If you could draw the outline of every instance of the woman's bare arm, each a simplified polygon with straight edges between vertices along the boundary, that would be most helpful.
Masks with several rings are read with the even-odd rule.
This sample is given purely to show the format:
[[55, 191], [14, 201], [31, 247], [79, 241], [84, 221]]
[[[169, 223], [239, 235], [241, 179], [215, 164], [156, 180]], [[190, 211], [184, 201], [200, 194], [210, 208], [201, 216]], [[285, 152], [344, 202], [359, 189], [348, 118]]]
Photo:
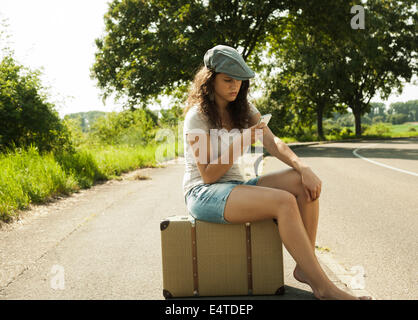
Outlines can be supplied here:
[[207, 165], [205, 169], [205, 174], [208, 178], [209, 183], [213, 183], [217, 181], [231, 168], [233, 164], [243, 153], [251, 144], [251, 130], [245, 130], [242, 134], [237, 135], [229, 146], [228, 151], [222, 154], [215, 160]]
[[[234, 163], [252, 143], [251, 138], [251, 130], [244, 130], [244, 132], [237, 135], [228, 147], [229, 152], [222, 153], [218, 158], [211, 162], [210, 161], [210, 156], [212, 147], [209, 134], [199, 134], [197, 141], [187, 135], [186, 136], [192, 148], [198, 169], [203, 179], [204, 183], [213, 183], [217, 181], [231, 168]], [[207, 152], [202, 154], [201, 152]]]
[[[264, 132], [263, 141], [263, 145], [266, 150], [270, 153], [270, 155], [274, 156], [294, 169], [300, 173], [303, 168], [307, 167], [288, 146], [284, 142], [274, 135], [268, 127]], [[250, 126], [256, 124], [261, 117], [260, 113], [257, 113], [250, 118]]]

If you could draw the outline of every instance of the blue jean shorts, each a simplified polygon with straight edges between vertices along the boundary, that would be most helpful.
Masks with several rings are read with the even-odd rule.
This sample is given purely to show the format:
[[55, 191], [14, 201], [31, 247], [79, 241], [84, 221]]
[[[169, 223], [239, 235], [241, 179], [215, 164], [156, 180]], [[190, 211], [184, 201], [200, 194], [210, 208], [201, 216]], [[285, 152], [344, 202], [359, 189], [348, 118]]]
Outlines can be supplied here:
[[234, 180], [223, 182], [218, 182], [211, 184], [201, 184], [194, 187], [186, 194], [185, 199], [186, 205], [190, 214], [196, 219], [211, 222], [225, 224], [231, 224], [224, 219], [224, 211], [227, 199], [230, 193], [234, 187], [241, 184], [246, 185], [256, 185], [260, 176], [258, 176], [245, 182]]

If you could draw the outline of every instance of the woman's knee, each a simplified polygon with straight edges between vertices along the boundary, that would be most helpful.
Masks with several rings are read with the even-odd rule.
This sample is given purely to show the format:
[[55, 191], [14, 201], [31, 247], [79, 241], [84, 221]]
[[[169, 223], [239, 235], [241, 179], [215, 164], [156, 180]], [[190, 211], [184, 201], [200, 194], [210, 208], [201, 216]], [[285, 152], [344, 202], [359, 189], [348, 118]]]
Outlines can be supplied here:
[[293, 215], [291, 214], [296, 214], [298, 213], [298, 209], [297, 198], [292, 193], [285, 191], [281, 191], [281, 196], [277, 199], [277, 203], [276, 208], [277, 206], [277, 213], [278, 215], [282, 214]]

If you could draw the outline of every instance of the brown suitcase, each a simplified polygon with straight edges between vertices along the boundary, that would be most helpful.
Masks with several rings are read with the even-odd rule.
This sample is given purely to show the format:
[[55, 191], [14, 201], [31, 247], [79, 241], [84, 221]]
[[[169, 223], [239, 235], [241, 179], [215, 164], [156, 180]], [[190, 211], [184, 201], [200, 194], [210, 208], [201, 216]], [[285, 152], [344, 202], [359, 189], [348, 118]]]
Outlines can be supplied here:
[[284, 293], [283, 259], [282, 244], [275, 219], [243, 224], [219, 224], [196, 220], [190, 216], [172, 216], [161, 221], [160, 227], [161, 231], [162, 262], [163, 276], [163, 294], [165, 298], [201, 296], [275, 295]]

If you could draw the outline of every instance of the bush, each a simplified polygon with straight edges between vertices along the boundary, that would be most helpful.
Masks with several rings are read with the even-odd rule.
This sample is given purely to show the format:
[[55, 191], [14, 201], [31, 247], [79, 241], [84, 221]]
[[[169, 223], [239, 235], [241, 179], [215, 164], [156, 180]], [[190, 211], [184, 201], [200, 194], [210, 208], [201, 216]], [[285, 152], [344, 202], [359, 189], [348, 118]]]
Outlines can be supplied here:
[[345, 127], [340, 131], [340, 135], [343, 136], [348, 136], [352, 135], [353, 131], [349, 128]]
[[268, 98], [267, 96], [263, 96], [253, 102], [255, 107], [257, 108], [262, 115], [269, 113], [273, 115], [268, 125], [271, 131], [276, 135], [281, 137], [284, 136], [292, 136], [296, 135], [297, 127], [294, 122], [295, 118], [294, 114], [288, 109], [284, 103], [280, 102], [280, 99]]
[[71, 137], [72, 145], [76, 148], [83, 144], [88, 143], [88, 138], [87, 134], [82, 131], [82, 129], [81, 122], [77, 119], [76, 119], [68, 117], [64, 118], [63, 123], [69, 133]]
[[173, 127], [178, 125], [179, 120], [182, 120], [182, 114], [183, 110], [180, 106], [175, 105], [169, 109], [160, 109], [161, 117], [158, 121], [158, 122], [160, 126], [169, 127]]
[[389, 116], [387, 121], [393, 124], [402, 124], [408, 121], [408, 116], [405, 114], [393, 114]]
[[361, 123], [368, 124], [372, 124], [372, 119], [367, 115], [365, 115], [361, 117]]
[[363, 134], [368, 135], [381, 135], [390, 134], [391, 132], [391, 128], [386, 125], [382, 123], [378, 123], [367, 128], [363, 133]]
[[5, 56], [0, 64], [0, 151], [17, 147], [25, 148], [31, 145], [36, 145], [40, 151], [49, 151], [66, 149], [71, 150], [71, 145], [70, 134], [60, 119], [52, 104], [47, 102], [47, 96], [40, 82], [38, 71], [34, 72], [17, 64], [11, 56]]
[[318, 140], [318, 136], [308, 128], [307, 127], [303, 127], [298, 130], [295, 135], [297, 140], [297, 141], [304, 142], [312, 141], [316, 141]]
[[107, 115], [96, 120], [91, 129], [90, 137], [92, 138], [101, 144], [115, 145], [120, 144], [125, 144], [134, 145], [138, 144], [145, 145], [154, 139], [155, 135], [155, 124], [154, 119], [149, 112], [143, 109], [139, 109], [132, 111], [123, 111], [119, 113], [114, 112], [106, 114]]
[[373, 121], [373, 125], [375, 123], [383, 122], [385, 121], [385, 117], [383, 116], [375, 116], [372, 121]]
[[361, 133], [364, 134], [364, 132], [370, 128], [370, 125], [366, 124], [361, 124]]
[[[323, 123], [323, 127], [330, 127], [336, 125], [337, 125], [336, 121], [335, 121], [332, 119], [325, 119], [324, 121], [323, 119], [322, 125]], [[316, 124], [315, 127], [317, 127]]]
[[341, 115], [337, 120], [337, 124], [341, 127], [349, 127], [354, 126], [355, 122], [354, 120], [354, 116], [352, 113], [348, 113], [348, 114]]
[[331, 125], [324, 125], [323, 132], [324, 130], [324, 135], [333, 135], [337, 136], [340, 135], [341, 129], [339, 125], [335, 124]]

